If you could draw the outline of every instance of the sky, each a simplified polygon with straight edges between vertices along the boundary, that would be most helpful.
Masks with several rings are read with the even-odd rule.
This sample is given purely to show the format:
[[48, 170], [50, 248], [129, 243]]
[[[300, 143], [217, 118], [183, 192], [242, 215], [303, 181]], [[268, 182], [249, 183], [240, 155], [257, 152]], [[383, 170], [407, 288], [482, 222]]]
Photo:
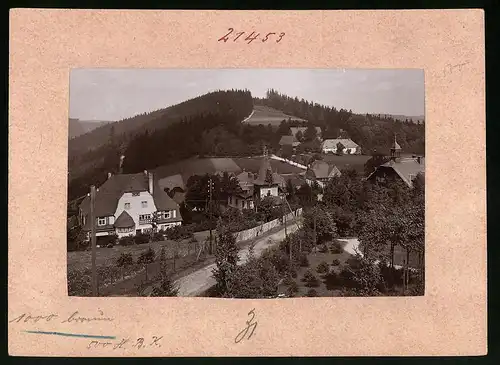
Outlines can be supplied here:
[[392, 114], [396, 115], [417, 116], [424, 115], [424, 71], [415, 69], [175, 69], [73, 69], [70, 75], [70, 117], [85, 120], [100, 120], [115, 121], [142, 113], [164, 108], [218, 89], [248, 89], [255, 97], [264, 97], [267, 90], [272, 88], [283, 94], [294, 97], [337, 108], [351, 109], [355, 113]]

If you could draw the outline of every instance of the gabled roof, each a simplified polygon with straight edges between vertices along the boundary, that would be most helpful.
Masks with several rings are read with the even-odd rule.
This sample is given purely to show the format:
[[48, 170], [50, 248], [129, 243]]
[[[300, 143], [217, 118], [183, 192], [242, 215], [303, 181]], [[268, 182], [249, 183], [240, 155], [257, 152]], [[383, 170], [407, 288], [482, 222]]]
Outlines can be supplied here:
[[115, 221], [114, 226], [117, 228], [127, 228], [134, 227], [135, 223], [131, 216], [124, 210]]
[[340, 176], [341, 174], [340, 170], [334, 165], [331, 165], [324, 161], [320, 160], [315, 160], [312, 164], [309, 169], [313, 172], [315, 177], [318, 179], [325, 179], [330, 178], [336, 176]]
[[266, 182], [266, 179], [268, 171], [270, 171], [272, 175], [272, 185], [279, 185], [284, 186], [285, 181], [281, 175], [277, 173], [273, 173], [269, 158], [267, 157], [266, 157], [262, 160], [258, 175], [254, 182], [255, 185], [268, 185], [268, 182]]
[[295, 137], [296, 136], [290, 135], [286, 135], [282, 136], [279, 142], [279, 143], [281, 146], [286, 145], [292, 145], [297, 142], [298, 142]]
[[[124, 193], [131, 192], [139, 192], [148, 191], [148, 178], [146, 174], [141, 173], [135, 174], [121, 174], [113, 175], [102, 185], [98, 189], [96, 193], [95, 206], [95, 217], [112, 216], [116, 211], [118, 201]], [[178, 206], [160, 187], [157, 181], [154, 180], [153, 196], [154, 202], [158, 210], [163, 210], [176, 209]], [[90, 197], [87, 196], [81, 203], [80, 208], [86, 213], [90, 213]]]
[[253, 191], [254, 177], [253, 173], [245, 171], [244, 171], [235, 177], [237, 178], [237, 179], [242, 190], [248, 190], [252, 189]]
[[408, 187], [412, 187], [412, 179], [420, 173], [425, 175], [425, 158], [421, 157], [419, 163], [416, 158], [402, 158], [395, 161], [391, 160], [378, 167], [374, 172], [366, 178], [369, 179], [375, 174], [377, 170], [382, 169], [393, 169], [396, 173], [405, 183]]
[[338, 138], [336, 139], [327, 139], [323, 141], [322, 148], [325, 149], [332, 149], [337, 148], [337, 144], [340, 143], [346, 148], [357, 148], [360, 146], [350, 139], [342, 139]]

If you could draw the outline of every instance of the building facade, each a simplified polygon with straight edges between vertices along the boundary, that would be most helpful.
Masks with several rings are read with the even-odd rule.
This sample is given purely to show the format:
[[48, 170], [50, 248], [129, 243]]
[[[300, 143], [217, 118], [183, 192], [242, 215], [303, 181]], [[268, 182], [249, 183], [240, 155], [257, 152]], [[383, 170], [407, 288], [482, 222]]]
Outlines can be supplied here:
[[339, 138], [335, 139], [327, 139], [323, 141], [322, 145], [322, 149], [323, 153], [337, 153], [339, 144], [340, 144], [344, 147], [343, 152], [345, 154], [361, 154], [361, 150], [360, 146], [350, 139]]
[[[149, 233], [156, 230], [164, 230], [182, 224], [182, 219], [179, 209], [179, 205], [173, 200], [159, 187], [152, 174], [145, 171], [145, 173], [108, 175], [107, 181], [97, 189], [94, 208], [96, 231], [96, 237], [116, 234], [118, 237], [131, 236], [141, 233]], [[91, 230], [90, 213], [90, 198], [88, 195], [79, 206], [79, 223], [88, 234]]]

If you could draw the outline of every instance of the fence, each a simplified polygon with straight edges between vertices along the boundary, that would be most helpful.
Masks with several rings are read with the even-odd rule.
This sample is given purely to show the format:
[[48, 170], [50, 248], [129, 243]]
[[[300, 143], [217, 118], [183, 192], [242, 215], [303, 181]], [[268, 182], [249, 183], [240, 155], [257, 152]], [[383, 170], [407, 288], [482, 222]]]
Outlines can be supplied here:
[[266, 232], [283, 224], [285, 220], [289, 222], [293, 219], [301, 216], [302, 212], [302, 208], [300, 208], [284, 216], [258, 226], [236, 233], [236, 242], [245, 241], [251, 239], [256, 238]]

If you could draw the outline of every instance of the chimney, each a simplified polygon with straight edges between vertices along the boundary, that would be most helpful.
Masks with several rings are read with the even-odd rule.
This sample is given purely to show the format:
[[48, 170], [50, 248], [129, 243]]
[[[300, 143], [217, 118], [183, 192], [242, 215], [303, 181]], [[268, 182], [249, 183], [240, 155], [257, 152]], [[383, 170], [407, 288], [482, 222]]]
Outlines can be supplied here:
[[151, 173], [149, 173], [147, 174], [148, 178], [148, 185], [150, 194], [153, 195], [153, 174]]

